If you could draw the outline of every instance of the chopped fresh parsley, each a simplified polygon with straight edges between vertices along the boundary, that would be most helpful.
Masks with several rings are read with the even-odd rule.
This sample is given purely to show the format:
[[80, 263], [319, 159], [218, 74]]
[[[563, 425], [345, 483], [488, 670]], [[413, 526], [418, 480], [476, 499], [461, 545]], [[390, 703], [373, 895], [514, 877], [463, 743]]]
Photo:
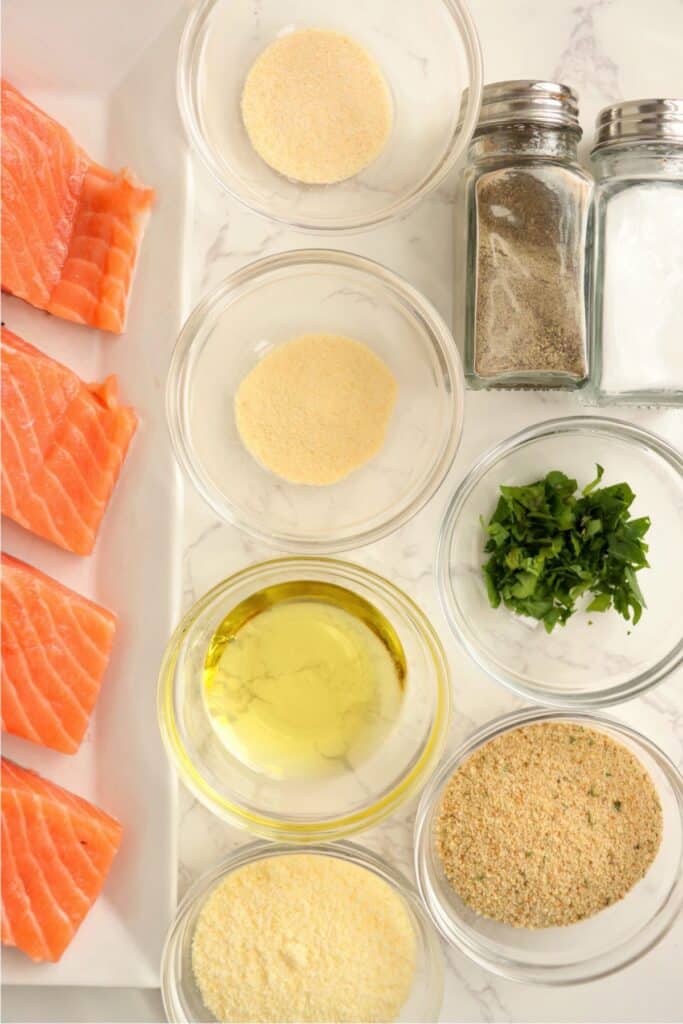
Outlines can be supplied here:
[[631, 518], [629, 509], [636, 496], [626, 482], [600, 488], [604, 470], [598, 464], [596, 478], [577, 494], [577, 481], [556, 470], [548, 473], [543, 479], [525, 486], [501, 486], [497, 507], [486, 528], [487, 538], [485, 550], [490, 556], [483, 569], [489, 600], [493, 607], [503, 605], [517, 614], [541, 620], [549, 634], [557, 624], [564, 625], [576, 609], [576, 601], [587, 593], [593, 596], [585, 611], [603, 612], [613, 608], [636, 625], [646, 605], [635, 573], [646, 566], [648, 546], [643, 539], [650, 526], [649, 517]]

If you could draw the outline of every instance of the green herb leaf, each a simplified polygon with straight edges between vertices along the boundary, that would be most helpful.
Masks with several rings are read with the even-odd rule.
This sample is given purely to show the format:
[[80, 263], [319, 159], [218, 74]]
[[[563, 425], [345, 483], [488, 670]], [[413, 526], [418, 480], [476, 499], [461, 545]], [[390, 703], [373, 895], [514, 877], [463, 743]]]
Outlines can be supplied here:
[[604, 474], [604, 468], [600, 465], [596, 463], [596, 478], [583, 489], [582, 494], [586, 496], [593, 492], [599, 484]]
[[593, 611], [602, 612], [608, 610], [612, 604], [612, 596], [608, 593], [597, 594], [596, 596], [587, 607], [587, 611], [591, 612]]
[[628, 621], [638, 623], [646, 604], [635, 573], [648, 566], [645, 537], [650, 527], [649, 517], [631, 518], [629, 510], [636, 495], [625, 481], [606, 487], [600, 486], [605, 470], [597, 464], [595, 478], [577, 494], [577, 482], [559, 470], [550, 471], [544, 479], [522, 486], [502, 486], [495, 512], [485, 527], [486, 535], [485, 551], [490, 556], [483, 567], [489, 602], [494, 608], [503, 605], [515, 613], [542, 621], [547, 632], [565, 623], [576, 610], [576, 603], [586, 592], [592, 595], [588, 612], [604, 612], [612, 607]]

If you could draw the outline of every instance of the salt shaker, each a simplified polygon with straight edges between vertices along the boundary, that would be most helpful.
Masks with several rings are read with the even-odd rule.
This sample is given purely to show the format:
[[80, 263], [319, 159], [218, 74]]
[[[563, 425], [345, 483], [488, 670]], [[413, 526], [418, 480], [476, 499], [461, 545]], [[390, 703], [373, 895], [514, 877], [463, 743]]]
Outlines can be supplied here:
[[581, 134], [576, 93], [564, 84], [525, 80], [494, 83], [484, 87], [480, 119], [469, 147], [468, 164], [462, 177], [458, 205], [460, 230], [456, 267], [456, 335], [464, 331], [465, 367], [469, 385], [475, 388], [516, 387], [575, 389], [585, 384], [589, 375], [587, 305], [589, 261], [586, 256], [592, 222], [592, 178], [578, 163], [577, 149]]
[[610, 105], [599, 114], [592, 160], [596, 178], [596, 228], [593, 308], [593, 339], [595, 362], [595, 390], [599, 403], [683, 405], [683, 156], [683, 100], [649, 99]]

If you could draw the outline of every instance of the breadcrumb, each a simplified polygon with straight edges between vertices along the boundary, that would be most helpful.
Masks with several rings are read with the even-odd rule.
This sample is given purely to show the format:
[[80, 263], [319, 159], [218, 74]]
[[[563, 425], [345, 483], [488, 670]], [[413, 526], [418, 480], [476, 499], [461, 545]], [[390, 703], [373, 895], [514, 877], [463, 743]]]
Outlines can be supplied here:
[[547, 722], [519, 728], [503, 734], [483, 745], [454, 773], [443, 794], [436, 829], [436, 843], [446, 877], [461, 898], [479, 914], [516, 927], [535, 928], [569, 925], [595, 914], [624, 897], [645, 874], [656, 856], [662, 837], [662, 808], [650, 776], [635, 755], [604, 732], [569, 723]]

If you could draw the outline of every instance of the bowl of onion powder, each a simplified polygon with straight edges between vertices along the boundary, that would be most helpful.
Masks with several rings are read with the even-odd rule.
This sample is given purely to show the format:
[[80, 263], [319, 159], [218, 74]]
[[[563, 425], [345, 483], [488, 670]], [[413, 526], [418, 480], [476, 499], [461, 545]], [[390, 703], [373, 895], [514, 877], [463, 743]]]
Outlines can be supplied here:
[[219, 517], [263, 541], [289, 551], [330, 554], [378, 540], [407, 522], [432, 498], [452, 464], [462, 435], [464, 412], [464, 374], [455, 341], [438, 311], [409, 283], [376, 262], [345, 252], [314, 249], [286, 252], [255, 261], [230, 275], [203, 298], [183, 326], [169, 368], [166, 397], [167, 417], [175, 453], [188, 478]]

